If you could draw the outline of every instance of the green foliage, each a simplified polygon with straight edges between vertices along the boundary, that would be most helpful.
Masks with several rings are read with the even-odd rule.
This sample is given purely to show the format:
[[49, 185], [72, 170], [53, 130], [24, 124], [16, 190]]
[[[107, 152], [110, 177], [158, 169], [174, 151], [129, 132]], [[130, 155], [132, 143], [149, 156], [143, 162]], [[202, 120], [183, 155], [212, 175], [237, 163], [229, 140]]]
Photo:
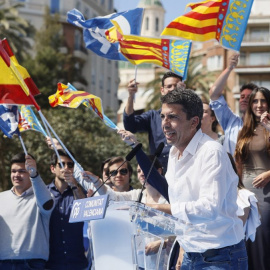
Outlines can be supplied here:
[[17, 3], [10, 5], [8, 1], [0, 2], [0, 38], [2, 39], [6, 38], [11, 46], [14, 53], [19, 62], [27, 58], [28, 54], [28, 50], [29, 50], [31, 46], [27, 39], [27, 37], [34, 35], [34, 27], [26, 20], [19, 16], [18, 8], [25, 6], [21, 3]]

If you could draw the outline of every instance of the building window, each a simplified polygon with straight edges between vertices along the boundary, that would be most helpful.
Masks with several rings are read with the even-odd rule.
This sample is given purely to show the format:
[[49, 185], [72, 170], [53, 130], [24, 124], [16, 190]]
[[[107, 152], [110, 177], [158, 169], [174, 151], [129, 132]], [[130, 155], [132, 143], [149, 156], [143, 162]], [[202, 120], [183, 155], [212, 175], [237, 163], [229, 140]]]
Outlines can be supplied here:
[[158, 32], [159, 30], [159, 18], [156, 18], [155, 21], [155, 31]]
[[146, 30], [149, 30], [149, 18], [147, 16], [146, 21]]
[[77, 28], [75, 31], [75, 39], [74, 50], [80, 50], [82, 45], [81, 43], [82, 39], [82, 34]]
[[60, 9], [60, 0], [51, 0], [50, 3], [50, 11], [53, 15], [55, 13], [59, 13]]
[[269, 41], [269, 27], [251, 27], [250, 30], [250, 41], [259, 41], [257, 42], [262, 41]]
[[110, 95], [111, 91], [111, 79], [109, 76], [107, 79], [107, 93], [109, 93]]
[[207, 67], [208, 71], [222, 70], [223, 66], [223, 57], [220, 55], [214, 55], [216, 56], [209, 57], [207, 60]]
[[270, 52], [256, 52], [252, 53], [251, 51], [249, 58], [249, 60], [247, 64], [253, 66], [265, 66], [265, 65], [269, 66], [270, 64]]
[[113, 8], [113, 0], [109, 0], [109, 10], [112, 10]]

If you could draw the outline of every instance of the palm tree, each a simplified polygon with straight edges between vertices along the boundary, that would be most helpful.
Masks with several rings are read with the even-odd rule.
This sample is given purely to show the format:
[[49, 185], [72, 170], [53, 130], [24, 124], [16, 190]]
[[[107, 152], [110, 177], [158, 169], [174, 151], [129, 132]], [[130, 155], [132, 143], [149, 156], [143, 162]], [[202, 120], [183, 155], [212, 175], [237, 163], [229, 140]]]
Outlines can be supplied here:
[[28, 42], [27, 37], [31, 36], [34, 32], [34, 28], [28, 21], [21, 17], [19, 15], [18, 9], [24, 5], [22, 3], [8, 4], [8, 0], [0, 3], [0, 39], [6, 38], [9, 42], [15, 55], [19, 62], [26, 58], [27, 54], [27, 49], [31, 48], [29, 41]]
[[[189, 60], [188, 72], [187, 79], [185, 82], [186, 88], [195, 90], [200, 95], [203, 100], [209, 100], [209, 93], [208, 95], [210, 84], [215, 82], [218, 72], [208, 71], [206, 67], [201, 64], [203, 56], [191, 56]], [[155, 74], [156, 75], [155, 79], [149, 82], [146, 86], [145, 93], [151, 91], [153, 92], [149, 96], [149, 102], [147, 103], [146, 110], [153, 109], [160, 109], [160, 90], [162, 77], [165, 73], [160, 71]]]

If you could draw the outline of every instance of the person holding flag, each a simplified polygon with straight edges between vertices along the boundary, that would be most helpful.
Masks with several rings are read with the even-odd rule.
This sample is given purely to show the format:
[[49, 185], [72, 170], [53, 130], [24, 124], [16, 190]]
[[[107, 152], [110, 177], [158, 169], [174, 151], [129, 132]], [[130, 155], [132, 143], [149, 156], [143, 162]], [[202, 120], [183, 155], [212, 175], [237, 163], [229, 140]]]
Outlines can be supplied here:
[[11, 181], [13, 185], [11, 189], [0, 193], [0, 201], [2, 206], [0, 209], [0, 239], [0, 270], [18, 270], [37, 269], [41, 270], [45, 268], [45, 263], [48, 259], [49, 255], [49, 220], [54, 207], [54, 201], [48, 189], [38, 173], [36, 163], [34, 159], [30, 154], [25, 156], [23, 152], [12, 157], [11, 162]]

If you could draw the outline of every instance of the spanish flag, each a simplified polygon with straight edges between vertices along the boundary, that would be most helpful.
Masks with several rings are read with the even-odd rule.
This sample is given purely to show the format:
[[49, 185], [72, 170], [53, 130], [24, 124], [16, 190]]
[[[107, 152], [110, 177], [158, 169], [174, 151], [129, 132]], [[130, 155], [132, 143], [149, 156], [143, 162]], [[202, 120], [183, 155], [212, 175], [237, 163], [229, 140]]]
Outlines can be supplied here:
[[195, 41], [205, 41], [215, 39], [224, 47], [232, 50], [239, 51], [245, 31], [252, 6], [254, 0], [208, 0], [197, 3], [193, 3], [186, 5], [193, 10], [173, 20], [163, 31], [160, 35], [171, 36], [175, 36]]
[[40, 94], [39, 90], [31, 78], [29, 74], [25, 68], [19, 64], [7, 40], [0, 40], [0, 71], [1, 69], [0, 78], [0, 104], [5, 104], [28, 105], [34, 105], [35, 102], [33, 96]]

